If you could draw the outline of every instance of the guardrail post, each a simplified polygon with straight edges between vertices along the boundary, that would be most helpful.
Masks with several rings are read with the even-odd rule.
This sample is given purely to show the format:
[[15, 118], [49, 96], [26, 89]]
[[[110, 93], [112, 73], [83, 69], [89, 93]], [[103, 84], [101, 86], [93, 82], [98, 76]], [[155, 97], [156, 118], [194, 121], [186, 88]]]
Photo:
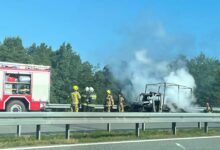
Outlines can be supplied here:
[[136, 123], [135, 128], [136, 126], [136, 136], [139, 137], [140, 136], [140, 132], [139, 123]]
[[21, 135], [21, 125], [17, 125], [17, 136], [20, 137]]
[[107, 130], [110, 134], [111, 130], [111, 124], [109, 122], [107, 125]]
[[201, 122], [198, 122], [198, 128], [201, 129], [202, 127], [201, 126]]
[[144, 123], [142, 123], [142, 131], [145, 131], [145, 128], [146, 124]]
[[68, 141], [70, 138], [70, 125], [68, 124], [66, 124], [65, 135], [65, 137]]
[[176, 122], [172, 122], [172, 129], [173, 135], [176, 135]]
[[36, 127], [36, 138], [37, 140], [41, 140], [41, 127], [42, 126], [38, 125]]
[[204, 125], [204, 132], [207, 133], [208, 133], [208, 122], [205, 122]]

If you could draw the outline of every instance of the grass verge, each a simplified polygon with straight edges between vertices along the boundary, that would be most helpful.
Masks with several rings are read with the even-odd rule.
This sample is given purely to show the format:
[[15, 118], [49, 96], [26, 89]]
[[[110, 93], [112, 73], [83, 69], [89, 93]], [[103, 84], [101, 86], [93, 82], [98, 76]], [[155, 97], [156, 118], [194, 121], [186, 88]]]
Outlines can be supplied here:
[[144, 132], [141, 132], [140, 137], [136, 137], [134, 133], [134, 130], [130, 131], [113, 131], [109, 133], [105, 131], [88, 132], [84, 133], [79, 133], [73, 132], [70, 137], [70, 140], [66, 140], [64, 134], [55, 134], [57, 135], [48, 134], [44, 135], [42, 132], [42, 136], [40, 141], [36, 140], [35, 136], [26, 135], [20, 136], [22, 137], [2, 136], [0, 138], [0, 148], [18, 147], [27, 146], [49, 145], [56, 144], [70, 144], [79, 143], [100, 142], [118, 141], [127, 140], [132, 140], [151, 139], [155, 139], [185, 137], [205, 136], [209, 136], [220, 135], [220, 129], [218, 128], [209, 128], [209, 133], [205, 134], [203, 130], [199, 129], [181, 129], [177, 130], [177, 135], [173, 135], [171, 131], [168, 131], [148, 130]]

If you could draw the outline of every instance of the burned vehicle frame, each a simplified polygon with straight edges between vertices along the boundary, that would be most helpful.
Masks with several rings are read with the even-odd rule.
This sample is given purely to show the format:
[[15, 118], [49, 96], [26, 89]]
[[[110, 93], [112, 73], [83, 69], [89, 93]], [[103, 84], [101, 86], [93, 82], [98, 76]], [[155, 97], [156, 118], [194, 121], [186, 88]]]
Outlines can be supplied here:
[[[177, 92], [176, 94], [177, 102], [179, 102], [180, 98], [180, 94], [182, 91], [183, 90], [188, 90], [190, 93], [191, 98], [192, 96], [192, 88], [186, 86], [173, 83], [169, 83], [163, 82], [165, 83], [158, 83], [150, 84], [146, 84], [145, 88], [145, 92], [140, 94], [139, 95], [136, 101], [131, 103], [130, 106], [131, 111], [138, 112], [168, 112], [170, 111], [170, 107], [168, 105], [166, 101], [166, 93], [168, 88], [176, 88]], [[172, 107], [176, 109], [177, 113], [178, 111], [182, 112], [185, 111], [181, 108], [178, 108], [176, 104], [175, 103], [171, 103]], [[149, 91], [150, 87], [154, 87], [155, 90], [153, 91]]]

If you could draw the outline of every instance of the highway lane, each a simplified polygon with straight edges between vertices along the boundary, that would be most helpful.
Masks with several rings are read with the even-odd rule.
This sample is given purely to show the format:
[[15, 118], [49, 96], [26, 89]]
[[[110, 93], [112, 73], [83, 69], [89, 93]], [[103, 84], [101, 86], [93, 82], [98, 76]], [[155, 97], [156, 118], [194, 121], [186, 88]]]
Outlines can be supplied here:
[[[71, 125], [70, 127], [72, 132], [83, 132], [99, 130], [107, 130], [107, 125], [105, 124], [86, 124], [80, 125], [76, 124], [78, 125]], [[65, 125], [42, 125], [41, 130], [42, 134], [44, 133], [48, 133], [63, 132], [64, 134], [65, 129]], [[149, 124], [145, 124], [146, 131], [148, 129], [164, 129], [166, 130], [171, 129], [171, 123], [147, 123]], [[135, 124], [112, 124], [111, 127], [112, 130], [128, 130], [135, 129]], [[13, 135], [16, 134], [16, 126], [1, 126], [0, 129], [0, 135], [5, 135], [9, 134]], [[35, 134], [36, 128], [36, 126], [32, 125], [25, 125], [21, 126], [21, 133], [24, 134]], [[177, 129], [184, 128], [196, 128], [198, 127], [198, 123], [177, 123]], [[220, 127], [220, 123], [209, 123], [209, 127], [212, 128], [218, 128]], [[201, 123], [202, 127], [204, 127], [204, 123]]]
[[61, 145], [47, 146], [19, 148], [15, 148], [7, 149], [8, 150], [58, 150], [62, 149], [67, 150], [73, 150], [71, 149], [78, 150], [104, 150], [102, 149], [109, 150], [219, 150], [220, 144], [220, 136], [214, 136], [212, 137], [202, 137], [186, 138], [166, 139], [146, 140], [126, 141], [113, 142], [97, 143], [79, 144]]

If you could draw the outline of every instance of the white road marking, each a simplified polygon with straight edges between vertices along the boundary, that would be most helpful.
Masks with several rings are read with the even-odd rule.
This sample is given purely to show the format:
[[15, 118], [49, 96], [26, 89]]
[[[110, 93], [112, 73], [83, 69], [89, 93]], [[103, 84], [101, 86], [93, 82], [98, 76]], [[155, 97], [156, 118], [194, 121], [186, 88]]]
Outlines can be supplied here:
[[179, 143], [176, 143], [176, 145], [184, 150], [187, 150], [184, 146]]
[[99, 145], [114, 144], [118, 144], [135, 143], [151, 142], [166, 141], [171, 141], [188, 140], [204, 139], [215, 138], [220, 138], [220, 136], [208, 136], [204, 137], [196, 137], [180, 138], [176, 138], [162, 139], [158, 139], [144, 140], [140, 140], [124, 141], [107, 142], [91, 143], [75, 144], [70, 144], [56, 145], [44, 146], [28, 147], [13, 148], [1, 149], [0, 150], [27, 150], [36, 149], [51, 148], [68, 147], [86, 146]]

